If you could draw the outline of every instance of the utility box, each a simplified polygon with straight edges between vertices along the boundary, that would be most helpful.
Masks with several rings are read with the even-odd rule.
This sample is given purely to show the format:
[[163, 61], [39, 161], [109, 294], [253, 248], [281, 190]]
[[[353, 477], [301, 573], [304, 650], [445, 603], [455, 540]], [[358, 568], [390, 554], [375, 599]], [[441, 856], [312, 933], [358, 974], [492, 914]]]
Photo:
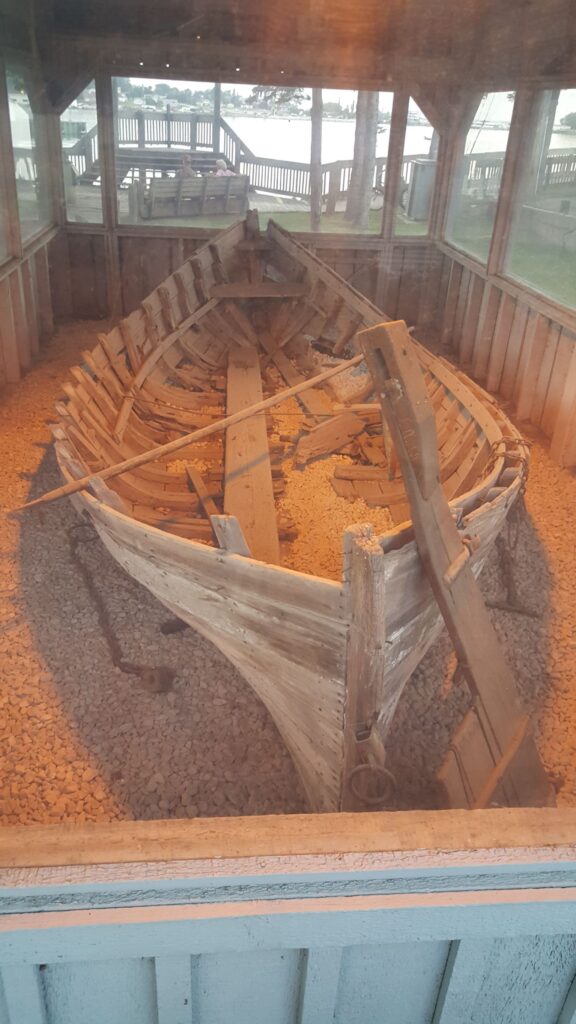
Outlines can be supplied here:
[[434, 184], [436, 168], [436, 159], [418, 158], [413, 161], [412, 175], [409, 187], [406, 208], [406, 214], [409, 219], [420, 221], [426, 221], [429, 216]]

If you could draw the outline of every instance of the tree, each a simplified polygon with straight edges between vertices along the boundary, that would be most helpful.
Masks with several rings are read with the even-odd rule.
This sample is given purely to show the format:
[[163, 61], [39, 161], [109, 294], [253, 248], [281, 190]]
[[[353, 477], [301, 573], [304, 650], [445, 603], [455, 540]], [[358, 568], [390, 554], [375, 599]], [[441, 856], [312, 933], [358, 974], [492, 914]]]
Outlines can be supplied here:
[[286, 107], [290, 105], [298, 105], [310, 97], [299, 87], [292, 88], [261, 86], [253, 86], [252, 93], [246, 100], [248, 104], [257, 106], [266, 109], [271, 108], [273, 112], [279, 107]]
[[560, 122], [562, 126], [566, 127], [573, 130], [576, 130], [576, 112], [572, 112], [562, 117]]
[[378, 126], [378, 106], [379, 96], [378, 92], [359, 91], [357, 100], [356, 123], [353, 163], [345, 216], [353, 225], [361, 229], [367, 229], [373, 188]]

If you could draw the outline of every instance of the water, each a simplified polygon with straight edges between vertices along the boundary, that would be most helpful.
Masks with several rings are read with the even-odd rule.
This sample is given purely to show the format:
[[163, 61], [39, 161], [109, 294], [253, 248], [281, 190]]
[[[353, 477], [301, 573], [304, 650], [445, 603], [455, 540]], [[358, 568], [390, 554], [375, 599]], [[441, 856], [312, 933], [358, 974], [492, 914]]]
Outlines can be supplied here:
[[[306, 163], [310, 157], [311, 124], [308, 119], [300, 118], [270, 117], [264, 118], [225, 115], [224, 119], [253, 152], [255, 156]], [[353, 120], [324, 120], [322, 134], [322, 162], [327, 163], [339, 160], [351, 160], [353, 156], [355, 125]], [[505, 151], [508, 137], [508, 129], [487, 128], [470, 131], [467, 150], [477, 153]], [[408, 125], [406, 132], [404, 155], [426, 155], [429, 151], [433, 128], [429, 125]], [[560, 133], [552, 136], [551, 147], [560, 149], [571, 148], [576, 144], [575, 136]], [[377, 137], [377, 156], [387, 156], [389, 141], [389, 126], [383, 126]]]

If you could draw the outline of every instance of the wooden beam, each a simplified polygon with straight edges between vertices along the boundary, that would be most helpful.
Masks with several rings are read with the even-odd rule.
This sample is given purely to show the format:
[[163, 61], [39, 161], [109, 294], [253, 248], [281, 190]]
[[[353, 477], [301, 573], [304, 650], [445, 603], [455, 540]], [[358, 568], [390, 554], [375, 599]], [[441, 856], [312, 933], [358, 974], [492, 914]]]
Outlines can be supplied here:
[[[225, 454], [224, 513], [237, 517], [253, 557], [270, 564], [280, 564], [280, 552], [268, 438], [265, 415], [261, 413], [248, 420], [228, 427], [226, 434]], [[258, 348], [231, 348], [229, 352], [227, 383], [227, 413], [231, 416], [263, 401]]]
[[279, 283], [262, 281], [264, 282], [244, 282], [224, 283], [213, 285], [211, 289], [211, 298], [237, 299], [254, 298], [275, 298], [302, 297], [308, 294], [309, 288], [305, 283], [295, 282], [283, 282]]
[[[441, 487], [434, 413], [427, 397], [420, 366], [405, 325], [401, 322], [376, 327], [362, 333], [361, 344], [394, 441], [410, 503], [415, 538], [424, 568], [455, 648], [459, 662], [473, 696], [478, 723], [493, 765], [506, 756], [509, 747], [515, 742], [521, 715], [514, 678], [505, 660], [481, 593], [470, 568], [469, 557], [475, 538], [468, 538], [468, 548], [460, 535]], [[509, 802], [523, 805], [546, 804], [553, 799], [551, 787], [539, 757], [532, 733], [527, 731], [498, 791]]]
[[[467, 864], [472, 874], [471, 884], [477, 889], [479, 862], [501, 875], [503, 866], [515, 865], [521, 879], [522, 870], [528, 873], [527, 889], [533, 882], [534, 869], [550, 876], [551, 868], [563, 868], [572, 880], [574, 873], [574, 836], [576, 832], [576, 808], [557, 808], [518, 808], [475, 811], [459, 810], [353, 814], [339, 813], [259, 816], [47, 825], [4, 826], [0, 848], [0, 868], [5, 886], [14, 872], [29, 871], [30, 884], [37, 888], [39, 873], [52, 869], [52, 875], [70, 883], [70, 867], [76, 867], [76, 877], [86, 881], [95, 876], [109, 880], [115, 875], [112, 865], [131, 865], [120, 876], [150, 878], [155, 866], [167, 865], [169, 878], [174, 878], [173, 861], [195, 863], [198, 876], [204, 863], [204, 875], [229, 874], [229, 862], [246, 857], [313, 857], [328, 870], [342, 871], [348, 859], [357, 865], [357, 853], [369, 854], [366, 863], [398, 872], [399, 862], [405, 870], [455, 867], [460, 879]], [[445, 890], [445, 877], [439, 872], [438, 888]], [[294, 871], [296, 863], [283, 869]]]
[[501, 178], [496, 211], [487, 263], [487, 274], [494, 275], [502, 272], [515, 204], [520, 201], [521, 178], [524, 168], [526, 158], [533, 141], [532, 130], [535, 124], [538, 94], [533, 90], [524, 89], [517, 93], [514, 104]]
[[400, 179], [403, 159], [409, 100], [409, 93], [404, 90], [397, 90], [394, 95], [390, 127], [389, 147], [386, 165], [386, 171], [381, 235], [384, 240], [391, 240], [395, 233], [395, 225], [400, 187]]

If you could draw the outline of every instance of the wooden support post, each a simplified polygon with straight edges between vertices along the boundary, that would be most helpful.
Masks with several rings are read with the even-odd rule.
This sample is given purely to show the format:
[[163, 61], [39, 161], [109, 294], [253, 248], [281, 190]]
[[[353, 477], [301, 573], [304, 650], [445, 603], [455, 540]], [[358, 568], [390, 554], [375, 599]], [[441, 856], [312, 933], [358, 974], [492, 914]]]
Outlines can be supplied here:
[[0, 60], [0, 199], [3, 207], [7, 238], [7, 244], [10, 255], [20, 259], [22, 255], [22, 245], [18, 207], [18, 200], [15, 175], [15, 167], [11, 133], [9, 107], [4, 63]]
[[110, 75], [101, 75], [96, 77], [96, 91], [98, 122], [99, 161], [101, 174], [103, 221], [106, 232], [106, 270], [108, 309], [110, 317], [115, 321], [122, 315], [122, 297], [119, 248], [117, 234], [117, 214], [118, 206], [115, 171], [115, 150], [114, 105], [111, 79]]
[[520, 178], [527, 152], [532, 142], [532, 131], [537, 111], [537, 93], [533, 90], [519, 90], [515, 100], [501, 178], [496, 212], [487, 264], [488, 275], [495, 275], [502, 272], [514, 209], [514, 202], [517, 198]]
[[[220, 138], [221, 116], [221, 83], [215, 83], [214, 88], [213, 126], [212, 129], [212, 148], [214, 153], [220, 153]], [[235, 170], [239, 169], [235, 165]]]
[[311, 193], [310, 200], [311, 205], [310, 216], [311, 231], [315, 232], [320, 231], [322, 207], [322, 121], [323, 112], [322, 90], [313, 88], [312, 93], [311, 128], [310, 180], [310, 189]]
[[409, 93], [404, 90], [396, 90], [394, 96], [391, 119], [389, 145], [386, 168], [381, 236], [388, 241], [393, 238], [395, 231], [395, 224], [400, 192], [400, 181], [404, 149], [407, 118], [409, 103]]

